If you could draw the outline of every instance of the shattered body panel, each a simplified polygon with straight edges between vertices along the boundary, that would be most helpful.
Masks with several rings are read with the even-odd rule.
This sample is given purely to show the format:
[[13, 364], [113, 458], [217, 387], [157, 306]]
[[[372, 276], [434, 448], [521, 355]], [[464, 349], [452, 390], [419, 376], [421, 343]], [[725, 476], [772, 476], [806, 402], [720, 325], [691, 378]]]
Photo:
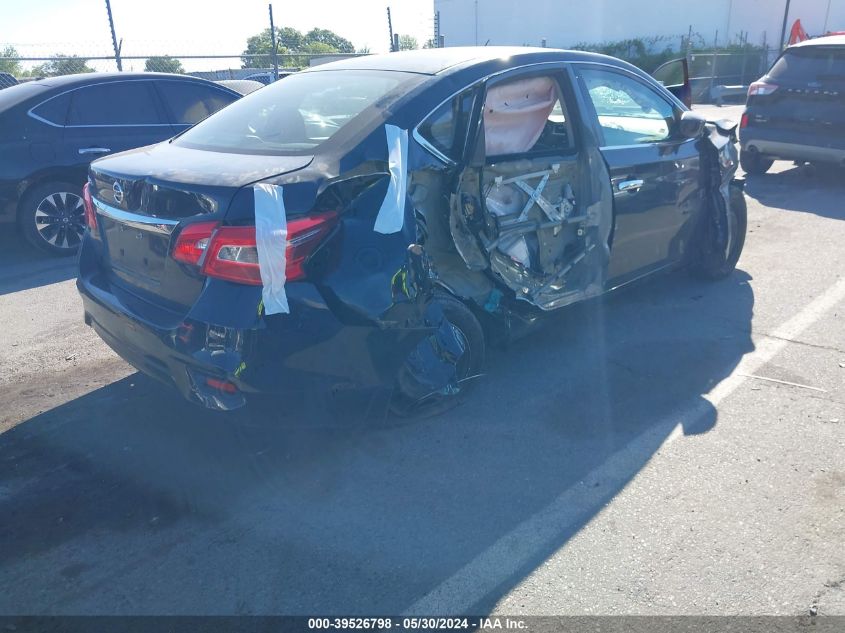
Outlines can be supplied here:
[[545, 159], [495, 165], [464, 174], [457, 193], [451, 198], [452, 235], [464, 240], [464, 250], [460, 253], [478, 269], [489, 268], [494, 278], [504, 283], [517, 299], [526, 301], [544, 310], [549, 310], [601, 292], [608, 259], [607, 241], [612, 214], [610, 206], [586, 208], [576, 195], [579, 166], [576, 162], [552, 163]]
[[724, 252], [732, 240], [730, 223], [728, 219], [731, 212], [731, 196], [730, 191], [739, 162], [739, 158], [735, 133], [735, 124], [725, 121], [707, 122], [705, 129], [705, 138], [702, 143], [702, 153], [704, 158], [705, 176], [704, 189], [707, 193], [706, 215], [714, 229], [712, 245], [715, 250]]
[[[199, 219], [236, 227], [256, 225], [255, 187], [276, 188], [287, 222], [309, 214], [336, 213], [338, 222], [304, 263], [305, 279], [282, 281], [287, 310], [268, 315], [261, 288], [202, 276], [198, 270], [168, 260], [174, 238], [160, 232], [146, 250], [124, 266], [110, 234], [85, 236], [78, 282], [88, 321], [117, 352], [141, 370], [178, 387], [187, 398], [216, 409], [239, 407], [251, 392], [302, 394], [307, 383], [326, 387], [393, 388], [399, 375], [407, 392], [424, 399], [432, 393], [453, 394], [460, 390], [470, 342], [438, 306], [439, 292], [460, 300], [494, 332], [510, 339], [535, 324], [549, 311], [599, 294], [660, 267], [682, 263], [695, 226], [711, 216], [717, 230], [727, 230], [712, 192], [727, 204], [729, 141], [714, 162], [693, 147], [704, 139], [680, 140], [672, 146], [606, 149], [572, 66], [600, 62], [638, 79], [681, 112], [685, 107], [639, 70], [623, 62], [591, 53], [490, 48], [368, 57], [325, 65], [302, 74], [361, 69], [403, 75], [401, 88], [374, 102], [323, 144], [289, 155], [224, 153], [166, 143], [94, 162], [91, 173], [94, 197], [107, 201], [117, 183], [129, 192], [128, 215], [160, 217], [160, 209], [190, 209], [172, 219], [172, 236]], [[131, 267], [162, 260], [163, 282], [132, 271]], [[651, 169], [639, 194], [617, 186], [639, 176], [644, 163]], [[247, 96], [241, 103], [295, 83], [295, 77]], [[249, 165], [249, 172], [239, 173], [237, 164]]]

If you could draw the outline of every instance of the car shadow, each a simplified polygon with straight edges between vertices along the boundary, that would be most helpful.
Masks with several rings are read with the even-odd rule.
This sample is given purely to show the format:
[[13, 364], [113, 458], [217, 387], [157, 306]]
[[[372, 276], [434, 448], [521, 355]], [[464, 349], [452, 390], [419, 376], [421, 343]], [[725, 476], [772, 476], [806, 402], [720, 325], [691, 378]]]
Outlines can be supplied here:
[[[840, 203], [845, 192], [845, 170], [837, 166], [819, 166], [806, 165], [790, 167], [784, 170], [756, 176], [746, 176], [745, 193], [768, 208], [810, 213], [824, 217], [836, 219], [845, 219], [845, 207]], [[775, 162], [776, 166], [783, 163]]]
[[749, 276], [741, 272], [722, 282], [704, 285], [677, 274], [561, 312], [541, 331], [491, 355], [488, 372], [461, 406], [438, 417], [394, 426], [301, 418], [302, 405], [264, 404], [229, 414], [202, 411], [138, 373], [33, 417], [0, 436], [0, 562], [0, 613], [273, 614], [397, 614], [412, 610], [484, 613], [579, 531], [638, 474], [680, 422], [684, 434], [706, 433], [717, 423], [718, 413], [704, 397], [753, 347], [750, 336], [754, 299]]
[[72, 279], [76, 277], [76, 257], [53, 257], [39, 251], [30, 245], [13, 224], [2, 224], [0, 228], [0, 295], [2, 295]]

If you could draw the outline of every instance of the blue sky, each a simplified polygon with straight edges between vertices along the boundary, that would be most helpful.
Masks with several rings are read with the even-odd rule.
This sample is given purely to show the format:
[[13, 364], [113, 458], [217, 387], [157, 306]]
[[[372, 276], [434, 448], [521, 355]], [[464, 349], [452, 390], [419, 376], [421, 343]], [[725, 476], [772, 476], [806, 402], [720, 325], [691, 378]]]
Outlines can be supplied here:
[[[118, 36], [124, 38], [123, 51], [124, 55], [181, 54], [239, 54], [245, 47], [246, 38], [268, 26], [267, 0], [112, 0], [112, 9]], [[110, 55], [112, 49], [104, 0], [0, 0], [0, 47], [12, 43], [21, 55], [36, 56], [55, 54]], [[276, 26], [291, 26], [304, 32], [318, 26], [330, 29], [352, 41], [356, 47], [368, 46], [372, 52], [386, 52], [388, 45], [386, 6], [392, 7], [394, 31], [414, 35], [422, 43], [433, 31], [433, 0], [277, 0], [273, 3]]]

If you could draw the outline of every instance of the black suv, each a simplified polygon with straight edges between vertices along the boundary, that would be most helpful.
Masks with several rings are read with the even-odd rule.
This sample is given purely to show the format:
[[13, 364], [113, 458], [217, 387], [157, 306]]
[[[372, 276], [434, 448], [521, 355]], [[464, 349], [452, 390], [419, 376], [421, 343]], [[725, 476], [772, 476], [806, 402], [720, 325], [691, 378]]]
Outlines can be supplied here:
[[774, 159], [840, 164], [845, 163], [845, 36], [829, 36], [810, 40], [788, 47], [776, 61], [766, 75], [749, 87], [746, 109], [740, 123], [741, 165], [748, 174], [762, 174], [768, 170]]
[[211, 82], [187, 76], [152, 73], [93, 73], [65, 76], [23, 83], [0, 91], [0, 220], [16, 220], [23, 234], [32, 244], [56, 256], [76, 253], [84, 228], [84, 213], [81, 192], [90, 162], [97, 157], [159, 142], [172, 136], [239, 98], [241, 94]]

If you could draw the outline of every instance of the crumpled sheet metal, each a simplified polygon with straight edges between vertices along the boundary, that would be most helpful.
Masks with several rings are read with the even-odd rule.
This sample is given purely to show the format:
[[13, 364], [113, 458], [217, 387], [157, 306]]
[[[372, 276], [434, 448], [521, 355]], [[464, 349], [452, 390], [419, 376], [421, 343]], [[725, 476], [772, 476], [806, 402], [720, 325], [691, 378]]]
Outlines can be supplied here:
[[[464, 172], [456, 194], [451, 196], [449, 229], [457, 251], [469, 270], [479, 271], [488, 268], [516, 293], [516, 299], [526, 301], [544, 310], [552, 310], [601, 293], [604, 289], [610, 255], [609, 239], [613, 220], [613, 197], [607, 165], [596, 145], [592, 144], [585, 148], [578, 165], [578, 171], [565, 183], [561, 196], [565, 200], [558, 204], [556, 194], [553, 203], [544, 197], [541, 207], [544, 218], [561, 217], [560, 226], [575, 220], [583, 227], [583, 248], [560, 265], [556, 274], [539, 276], [525, 265], [531, 259], [529, 236], [509, 235], [500, 241], [493, 250], [483, 250], [478, 244], [485, 227], [483, 216], [485, 212], [496, 218], [518, 211], [520, 201], [527, 205], [527, 191], [510, 188], [512, 183], [541, 177], [547, 172], [529, 164], [525, 174], [518, 174], [502, 180], [484, 191], [484, 206], [471, 192], [481, 190], [479, 170], [469, 169]], [[539, 196], [544, 194], [539, 185], [525, 183], [526, 188]], [[555, 174], [560, 170], [553, 164], [548, 166], [548, 174]], [[573, 190], [578, 190], [582, 193], [576, 204]], [[519, 262], [523, 266], [515, 266], [513, 261]]]
[[594, 146], [585, 148], [580, 169], [582, 179], [579, 187], [583, 194], [574, 211], [576, 216], [585, 216], [583, 249], [569, 260], [557, 274], [544, 279], [539, 279], [528, 271], [513, 266], [495, 251], [490, 253], [490, 269], [506, 282], [508, 286], [515, 290], [517, 299], [526, 301], [544, 310], [553, 310], [602, 293], [604, 289], [610, 256], [609, 240], [613, 219], [613, 200], [608, 169], [598, 149]]
[[387, 124], [385, 128], [387, 143], [390, 180], [386, 194], [375, 221], [374, 230], [379, 233], [390, 234], [401, 231], [404, 223], [407, 184], [408, 131], [393, 125]]
[[254, 198], [256, 239], [260, 273], [263, 285], [262, 296], [265, 314], [290, 313], [285, 287], [286, 273], [287, 225], [282, 186], [267, 184], [258, 184], [253, 187]]
[[421, 341], [408, 357], [407, 363], [408, 379], [403, 381], [405, 390], [414, 398], [418, 400], [435, 394], [452, 395], [460, 391], [457, 373], [457, 365], [466, 350], [465, 344], [458, 335], [456, 330], [435, 301], [427, 306], [425, 319], [427, 324], [436, 327], [432, 333]]
[[718, 162], [718, 178], [714, 176], [711, 186], [718, 185], [718, 194], [713, 201], [717, 243], [714, 246], [728, 256], [727, 250], [733, 241], [731, 233], [731, 224], [728, 219], [731, 214], [731, 198], [730, 187], [738, 167], [739, 159], [735, 136], [735, 124], [725, 121], [716, 121], [707, 123], [706, 130], [706, 139], [715, 151], [715, 156], [711, 159]]
[[485, 148], [487, 156], [522, 153], [532, 148], [542, 133], [549, 116], [558, 98], [555, 81], [549, 77], [536, 77], [512, 81], [491, 87], [487, 93], [484, 106], [484, 122]]

